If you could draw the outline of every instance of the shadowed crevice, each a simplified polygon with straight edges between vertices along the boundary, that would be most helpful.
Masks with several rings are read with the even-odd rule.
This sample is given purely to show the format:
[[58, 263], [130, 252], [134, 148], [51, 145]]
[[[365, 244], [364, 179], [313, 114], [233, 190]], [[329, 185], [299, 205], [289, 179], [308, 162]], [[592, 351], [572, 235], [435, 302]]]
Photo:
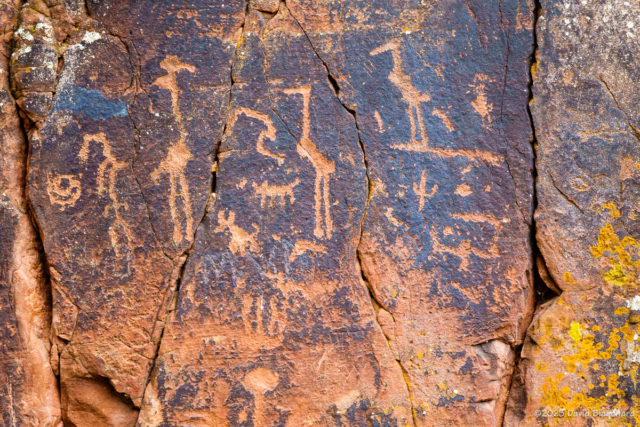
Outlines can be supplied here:
[[[53, 305], [52, 284], [48, 259], [44, 247], [44, 235], [29, 196], [28, 188], [31, 154], [31, 148], [29, 134], [35, 127], [35, 123], [30, 120], [28, 115], [16, 101], [18, 98], [11, 81], [12, 77], [12, 70], [6, 70], [7, 87], [11, 95], [11, 101], [14, 105], [21, 135], [20, 160], [20, 176], [15, 178], [20, 185], [19, 206], [16, 206], [21, 215], [25, 215], [28, 219], [31, 230], [20, 238], [31, 237], [33, 241], [32, 247], [37, 251], [39, 270], [41, 288], [44, 305], [43, 310], [45, 314], [47, 328], [51, 330], [53, 317], [52, 312]], [[55, 390], [56, 396], [52, 396], [52, 400], [58, 401], [58, 411], [60, 407], [60, 383], [59, 370], [54, 368], [48, 363], [51, 374], [55, 381]], [[14, 52], [17, 48], [14, 35], [12, 38], [10, 51]], [[15, 24], [13, 31], [16, 31], [21, 23], [21, 16]], [[25, 0], [22, 3], [22, 8], [26, 7], [29, 1]], [[56, 84], [59, 77], [61, 69], [57, 69]], [[51, 353], [51, 342], [47, 342], [49, 353]], [[11, 388], [11, 382], [7, 377], [7, 383]], [[28, 259], [28, 254], [21, 253], [24, 257]], [[12, 293], [15, 293], [12, 280]], [[61, 417], [59, 412], [55, 415]], [[35, 304], [34, 300], [29, 304]]]
[[[552, 288], [559, 289], [547, 271], [546, 263], [537, 242], [535, 213], [538, 207], [537, 181], [538, 177], [537, 162], [537, 140], [535, 123], [531, 109], [531, 104], [534, 99], [533, 91], [534, 79], [534, 70], [537, 66], [538, 40], [537, 30], [538, 26], [538, 20], [542, 13], [542, 8], [540, 0], [535, 0], [533, 13], [532, 50], [529, 61], [529, 75], [527, 109], [531, 131], [531, 142], [533, 150], [532, 183], [533, 183], [532, 208], [533, 215], [531, 219], [530, 234], [529, 239], [531, 251], [530, 255], [532, 264], [531, 271], [534, 295], [533, 312], [530, 317], [525, 332], [529, 329], [530, 324], [539, 308], [544, 303], [558, 296], [557, 292]], [[509, 385], [502, 418], [500, 425], [504, 426], [505, 416], [512, 400], [516, 403], [526, 400], [526, 392], [519, 368], [521, 362], [523, 343], [514, 348], [515, 356], [513, 371], [509, 380]]]

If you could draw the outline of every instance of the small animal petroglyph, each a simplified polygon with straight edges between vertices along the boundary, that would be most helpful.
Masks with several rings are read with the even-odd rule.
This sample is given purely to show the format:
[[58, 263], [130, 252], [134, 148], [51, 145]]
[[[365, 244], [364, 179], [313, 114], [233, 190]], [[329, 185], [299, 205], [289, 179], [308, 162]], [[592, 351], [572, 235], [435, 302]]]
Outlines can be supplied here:
[[231, 211], [226, 214], [220, 210], [218, 213], [218, 225], [215, 230], [215, 232], [223, 232], [228, 229], [231, 235], [229, 244], [229, 248], [234, 254], [245, 255], [247, 248], [255, 253], [259, 252], [259, 246], [254, 234], [256, 233], [251, 234], [235, 224], [235, 212]]
[[293, 262], [299, 257], [305, 253], [308, 252], [326, 253], [326, 247], [304, 239], [301, 239], [296, 241], [293, 247], [289, 256], [289, 263]]
[[472, 255], [481, 259], [494, 259], [499, 258], [499, 250], [495, 242], [495, 236], [493, 242], [484, 250], [481, 249], [475, 246], [470, 239], [465, 239], [459, 242], [457, 246], [452, 246], [444, 244], [439, 239], [435, 230], [432, 230], [430, 234], [432, 245], [432, 250], [433, 254], [448, 254], [458, 257], [460, 260], [459, 268], [463, 271], [469, 271], [469, 266], [473, 261], [471, 257]]
[[265, 181], [260, 184], [252, 183], [256, 195], [260, 197], [260, 204], [263, 209], [267, 207], [268, 201], [270, 206], [274, 206], [277, 204], [284, 204], [288, 200], [289, 204], [291, 204], [296, 200], [292, 189], [300, 183], [300, 179], [295, 179], [293, 182], [287, 185], [272, 185]]
[[177, 77], [177, 73], [183, 70], [193, 73], [197, 70], [193, 66], [182, 62], [176, 57], [169, 54], [159, 65], [168, 73], [157, 78], [152, 85], [169, 91], [171, 95], [173, 117], [176, 121], [179, 135], [178, 140], [170, 147], [166, 156], [151, 174], [151, 178], [158, 180], [161, 175], [168, 175], [170, 183], [169, 208], [173, 223], [173, 242], [177, 243], [182, 241], [182, 222], [178, 212], [178, 201], [182, 199], [185, 220], [184, 225], [186, 235], [194, 232], [194, 222], [191, 210], [191, 203], [188, 182], [185, 174], [188, 163], [192, 155], [186, 143], [187, 134], [179, 104], [179, 91]]
[[77, 178], [73, 175], [69, 174], [55, 175], [49, 174], [47, 181], [47, 192], [51, 203], [61, 205], [60, 209], [63, 211], [67, 208], [75, 205], [81, 194], [81, 183], [79, 179], [81, 175]]
[[333, 227], [330, 211], [330, 203], [329, 199], [330, 185], [330, 175], [335, 172], [335, 166], [334, 162], [329, 160], [320, 152], [315, 144], [310, 138], [310, 112], [311, 86], [305, 85], [299, 87], [286, 89], [285, 88], [284, 93], [290, 95], [300, 95], [303, 99], [303, 108], [302, 113], [303, 117], [302, 132], [300, 139], [297, 144], [297, 151], [300, 156], [307, 158], [311, 163], [316, 173], [314, 189], [315, 211], [315, 221], [314, 236], [317, 238], [326, 238], [331, 239], [332, 235]]
[[111, 243], [117, 256], [121, 256], [121, 246], [118, 242], [118, 232], [119, 228], [123, 232], [128, 244], [131, 233], [125, 220], [122, 216], [122, 210], [129, 210], [128, 204], [119, 200], [117, 189], [117, 176], [119, 171], [124, 170], [129, 167], [129, 163], [118, 160], [112, 152], [111, 145], [103, 132], [95, 134], [86, 134], [83, 138], [83, 143], [77, 156], [86, 163], [89, 157], [91, 143], [97, 144], [102, 146], [102, 155], [104, 159], [98, 167], [96, 175], [96, 181], [98, 193], [108, 194], [111, 203], [106, 205], [103, 213], [107, 218], [112, 211], [115, 219], [113, 225], [109, 228], [109, 232]]

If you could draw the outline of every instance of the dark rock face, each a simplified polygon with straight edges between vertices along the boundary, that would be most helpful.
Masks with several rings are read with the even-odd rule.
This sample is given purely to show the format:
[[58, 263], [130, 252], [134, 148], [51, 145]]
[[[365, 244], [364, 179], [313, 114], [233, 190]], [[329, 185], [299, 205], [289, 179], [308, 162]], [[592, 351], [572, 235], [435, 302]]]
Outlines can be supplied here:
[[[532, 6], [523, 2], [481, 3], [449, 2], [431, 6], [361, 2], [334, 9], [335, 27], [328, 33], [315, 11], [319, 2], [292, 2], [290, 6], [339, 83], [343, 102], [356, 111], [362, 144], [365, 149], [371, 186], [369, 207], [358, 252], [364, 273], [378, 307], [377, 316], [394, 355], [406, 373], [417, 423], [429, 423], [429, 418], [452, 422], [483, 420], [486, 424], [499, 423], [514, 356], [511, 346], [520, 344], [533, 307], [528, 237], [532, 207], [532, 175], [531, 132], [527, 111], [528, 58], [532, 51]], [[361, 25], [353, 22], [353, 14], [369, 17]]]
[[368, 191], [365, 166], [354, 118], [337, 100], [323, 65], [286, 7], [270, 20], [252, 9], [245, 18], [243, 35], [233, 66], [233, 89], [225, 136], [218, 152], [217, 199], [198, 232], [195, 245], [187, 263], [176, 308], [164, 336], [153, 377], [145, 396], [140, 419], [143, 424], [180, 424], [195, 421], [208, 424], [252, 422], [257, 425], [347, 422], [357, 418], [377, 417], [404, 424], [411, 421], [411, 409], [401, 370], [394, 361], [377, 322], [355, 258]]
[[[532, 209], [532, 160], [527, 106], [528, 58], [532, 48], [532, 10], [515, 3], [500, 16], [497, 3], [480, 18], [462, 4], [425, 9], [419, 6], [290, 2], [267, 14], [250, 11], [245, 20], [242, 42], [233, 65], [234, 85], [226, 135], [220, 148], [216, 205], [204, 221], [188, 262], [174, 316], [166, 333], [140, 419], [151, 424], [187, 422], [199, 413], [203, 422], [311, 423], [353, 422], [360, 412], [387, 414], [400, 423], [479, 418], [488, 424], [500, 422], [514, 357], [510, 346], [520, 343], [532, 309], [528, 233]], [[471, 25], [476, 33], [460, 32], [447, 47], [434, 43], [442, 36]], [[351, 14], [370, 16], [371, 21], [348, 27]], [[396, 8], [407, 15], [404, 19], [392, 16]], [[333, 367], [322, 366], [330, 351]], [[353, 362], [353, 378], [343, 379]], [[458, 58], [463, 45], [471, 50]], [[402, 21], [410, 27], [396, 31]]]
[[[564, 410], [557, 423], [598, 423], [593, 411], [636, 410], [637, 320], [636, 178], [640, 124], [635, 92], [638, 6], [621, 0], [584, 4], [526, 0], [479, 1], [357, 0], [96, 1], [28, 0], [1, 4], [0, 123], [0, 390], [2, 423], [8, 425], [377, 425], [527, 425], [549, 423], [544, 411]], [[562, 295], [542, 305], [535, 288], [536, 277]]]

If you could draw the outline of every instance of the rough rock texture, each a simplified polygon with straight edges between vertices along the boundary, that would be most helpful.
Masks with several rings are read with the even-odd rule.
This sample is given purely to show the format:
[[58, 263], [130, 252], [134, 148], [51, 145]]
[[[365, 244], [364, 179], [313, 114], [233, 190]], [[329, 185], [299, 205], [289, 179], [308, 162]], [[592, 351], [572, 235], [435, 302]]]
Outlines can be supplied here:
[[[637, 229], [640, 125], [636, 86], [640, 6], [630, 1], [508, 0], [140, 0], [14, 0], [0, 4], [0, 374], [2, 425], [144, 426], [169, 425], [297, 426], [514, 425], [638, 425], [640, 416], [636, 371], [640, 362]], [[596, 414], [612, 410], [637, 412]]]
[[[533, 72], [534, 80], [532, 110], [537, 137], [538, 207], [536, 214], [537, 240], [550, 275], [563, 294], [539, 308], [522, 351], [517, 384], [514, 388], [506, 421], [510, 424], [623, 425], [637, 425], [640, 421], [640, 397], [637, 383], [640, 300], [638, 296], [638, 189], [640, 149], [640, 113], [637, 84], [640, 74], [636, 59], [640, 51], [640, 5], [636, 2], [610, 0], [605, 2], [542, 1], [537, 33], [539, 47]], [[595, 412], [610, 413], [608, 418]]]
[[[532, 210], [532, 162], [530, 125], [527, 113], [528, 59], [532, 51], [533, 5], [523, 1], [489, 2], [346, 2], [338, 8], [332, 2], [290, 1], [290, 7], [340, 87], [342, 101], [357, 114], [360, 136], [366, 155], [370, 185], [370, 202], [357, 251], [376, 306], [377, 317], [395, 357], [405, 373], [417, 424], [430, 424], [435, 418], [444, 422], [498, 424], [501, 419], [514, 356], [512, 347], [520, 343], [531, 314], [533, 301], [529, 235]], [[327, 29], [323, 20], [325, 10], [334, 16], [333, 25]]]
[[26, 425], [51, 426], [60, 424], [60, 405], [55, 377], [49, 363], [50, 342], [49, 337], [51, 313], [48, 289], [42, 263], [40, 243], [32, 223], [25, 197], [25, 179], [27, 159], [27, 144], [15, 100], [11, 94], [9, 72], [11, 41], [18, 19], [20, 2], [6, 1], [0, 7], [0, 232], [0, 424], [9, 426]]
[[[197, 234], [195, 247], [187, 263], [176, 308], [163, 339], [153, 377], [145, 396], [140, 419], [143, 424], [251, 422], [257, 425], [356, 423], [369, 419], [391, 424], [429, 424], [431, 420], [500, 423], [514, 358], [512, 347], [520, 343], [533, 307], [529, 229], [532, 210], [532, 159], [527, 108], [528, 58], [532, 49], [532, 6], [517, 2], [489, 7], [453, 2], [436, 6], [401, 3], [291, 1], [269, 9], [259, 3], [247, 11], [241, 43], [233, 65], [233, 91], [226, 133], [218, 154], [217, 201]], [[451, 39], [447, 46], [435, 43], [445, 35]]]

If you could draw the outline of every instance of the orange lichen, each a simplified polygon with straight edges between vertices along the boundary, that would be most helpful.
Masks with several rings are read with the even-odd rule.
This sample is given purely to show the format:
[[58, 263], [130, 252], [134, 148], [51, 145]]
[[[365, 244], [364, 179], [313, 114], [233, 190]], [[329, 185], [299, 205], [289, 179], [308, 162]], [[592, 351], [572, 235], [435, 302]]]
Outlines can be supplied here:
[[[619, 361], [619, 372], [599, 375], [599, 387], [606, 387], [605, 396], [593, 397], [586, 394], [595, 387], [591, 382], [587, 382], [588, 373], [598, 370], [600, 366], [596, 361], [611, 359], [614, 352], [620, 348], [619, 342], [624, 339], [628, 342], [633, 342], [634, 335], [638, 332], [638, 327], [634, 325], [633, 329], [628, 323], [619, 328], [615, 328], [608, 337], [608, 348], [603, 351], [604, 343], [596, 341], [596, 337], [588, 333], [586, 328], [573, 320], [566, 334], [572, 339], [568, 341], [571, 353], [560, 358], [565, 362], [565, 371], [549, 377], [545, 380], [540, 389], [542, 406], [549, 409], [563, 409], [565, 418], [581, 409], [593, 412], [614, 409], [640, 411], [640, 400], [633, 398], [631, 408], [625, 400], [625, 392], [619, 388], [621, 375], [631, 375], [635, 383], [635, 370], [624, 370], [623, 365], [625, 357], [621, 354], [616, 354], [615, 359]], [[564, 384], [569, 377], [576, 377], [586, 385], [585, 389], [573, 391], [569, 386]], [[626, 419], [622, 418], [613, 421], [622, 425], [629, 425]], [[538, 371], [542, 371], [536, 366]]]
[[[563, 418], [550, 420], [551, 424], [562, 423], [580, 410], [593, 415], [598, 411], [618, 411], [633, 415], [608, 418], [606, 424], [617, 425], [629, 425], [640, 420], [640, 399], [635, 396], [627, 396], [621, 386], [623, 378], [630, 379], [637, 385], [637, 362], [634, 350], [640, 331], [640, 324], [630, 323], [630, 318], [621, 326], [610, 329], [600, 325], [585, 325], [583, 321], [562, 319], [561, 326], [549, 319], [541, 324], [546, 327], [545, 340], [540, 340], [540, 346], [548, 339], [554, 350], [565, 353], [559, 358], [565, 363], [561, 371], [546, 378], [538, 391], [541, 397], [541, 406], [549, 410], [560, 409]], [[639, 245], [635, 238], [628, 236], [620, 236], [614, 229], [613, 225], [607, 222], [600, 231], [597, 242], [590, 250], [594, 258], [606, 260], [610, 267], [604, 272], [602, 277], [607, 284], [628, 289], [635, 287], [638, 268], [640, 268]], [[628, 316], [634, 301], [628, 300], [626, 306], [618, 306], [612, 313], [616, 316]], [[603, 205], [612, 218], [618, 218], [620, 213], [612, 202]], [[597, 398], [588, 394], [594, 390], [596, 384], [605, 391], [603, 396], [599, 390]], [[575, 283], [570, 273], [565, 272], [562, 279], [567, 283]], [[565, 332], [558, 337], [552, 336], [552, 329], [558, 330], [558, 326]], [[558, 301], [558, 305], [565, 306], [575, 312], [571, 303]], [[600, 332], [606, 331], [603, 336], [597, 337], [590, 332]], [[617, 361], [617, 369], [611, 369], [611, 360]], [[540, 362], [535, 366], [539, 373], [543, 371]]]

